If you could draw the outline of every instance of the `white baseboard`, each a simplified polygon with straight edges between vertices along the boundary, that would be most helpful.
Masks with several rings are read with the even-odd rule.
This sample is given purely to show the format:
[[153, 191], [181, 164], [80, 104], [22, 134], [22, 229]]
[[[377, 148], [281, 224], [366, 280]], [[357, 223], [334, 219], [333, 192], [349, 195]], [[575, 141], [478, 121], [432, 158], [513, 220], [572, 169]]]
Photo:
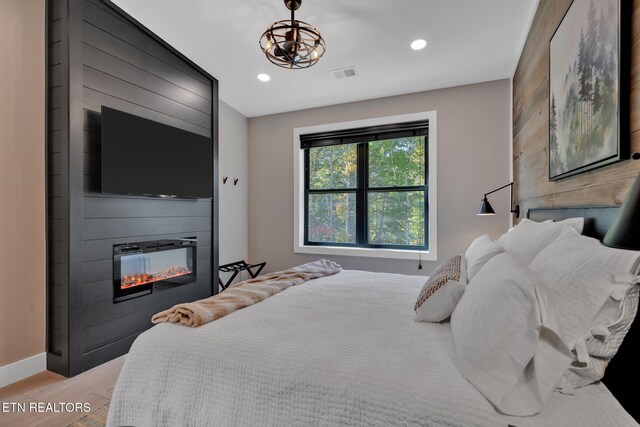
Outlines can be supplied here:
[[16, 382], [29, 377], [45, 370], [46, 370], [46, 353], [42, 353], [37, 355], [21, 360], [5, 366], [0, 367], [0, 388]]

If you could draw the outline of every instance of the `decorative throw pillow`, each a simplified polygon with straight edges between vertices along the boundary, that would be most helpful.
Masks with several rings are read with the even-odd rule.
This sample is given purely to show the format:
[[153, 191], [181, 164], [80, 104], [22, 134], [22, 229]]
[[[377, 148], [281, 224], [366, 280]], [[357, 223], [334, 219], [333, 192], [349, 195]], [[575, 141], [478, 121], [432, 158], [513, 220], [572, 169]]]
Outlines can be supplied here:
[[460, 373], [498, 409], [504, 414], [524, 416], [533, 415], [539, 412], [571, 363], [571, 351], [559, 341], [553, 329], [556, 325], [555, 310], [548, 308], [556, 299], [555, 293], [542, 282], [525, 266], [506, 252], [493, 258], [480, 271], [467, 288], [451, 317], [451, 327]]
[[491, 259], [495, 256], [503, 252], [503, 250], [499, 244], [490, 239], [486, 234], [475, 239], [471, 244], [465, 253], [465, 257], [467, 272], [467, 280], [470, 282], [480, 269]]
[[437, 322], [441, 322], [450, 317], [457, 304], [465, 290], [466, 282], [465, 262], [462, 256], [458, 255], [451, 258], [440, 265], [429, 278], [423, 287], [419, 295], [415, 305], [416, 321]]
[[524, 218], [520, 223], [505, 235], [502, 243], [502, 247], [505, 252], [509, 253], [525, 265], [527, 265], [544, 249], [560, 237], [573, 236], [580, 236], [574, 227], [561, 222], [555, 223], [550, 221], [541, 223], [534, 222]]
[[636, 290], [638, 278], [635, 273], [640, 262], [640, 252], [629, 251], [606, 247], [597, 240], [584, 236], [577, 236], [558, 239], [542, 251], [528, 266], [544, 282], [557, 293], [557, 300], [553, 302], [557, 308], [559, 321], [557, 333], [573, 352], [572, 373], [566, 374], [564, 386], [580, 386], [594, 382], [602, 378], [607, 363], [615, 354], [633, 320], [637, 306]]

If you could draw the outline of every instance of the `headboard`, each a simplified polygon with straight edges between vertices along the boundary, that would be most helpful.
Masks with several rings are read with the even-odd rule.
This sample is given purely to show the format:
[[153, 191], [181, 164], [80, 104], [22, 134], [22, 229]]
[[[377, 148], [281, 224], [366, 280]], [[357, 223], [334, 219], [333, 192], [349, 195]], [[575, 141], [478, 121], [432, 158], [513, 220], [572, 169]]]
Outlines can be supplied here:
[[[618, 352], [607, 368], [603, 381], [612, 393], [622, 405], [636, 420], [640, 422], [640, 407], [638, 403], [637, 390], [640, 385], [640, 370], [637, 366], [640, 362], [640, 316], [636, 316], [633, 324]], [[557, 221], [569, 218], [581, 217], [585, 218], [585, 228], [582, 234], [601, 240], [617, 217], [620, 206], [607, 206], [603, 207], [587, 207], [530, 209], [526, 217], [533, 221], [540, 222], [551, 219]]]

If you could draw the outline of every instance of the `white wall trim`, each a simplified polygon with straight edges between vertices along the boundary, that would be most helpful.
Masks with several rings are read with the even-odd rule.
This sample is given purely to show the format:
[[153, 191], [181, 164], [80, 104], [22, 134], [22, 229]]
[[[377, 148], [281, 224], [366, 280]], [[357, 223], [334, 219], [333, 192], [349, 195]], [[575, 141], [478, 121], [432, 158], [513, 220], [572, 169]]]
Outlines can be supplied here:
[[429, 251], [422, 251], [422, 260], [437, 261], [437, 111], [429, 111], [409, 114], [335, 123], [299, 128], [295, 128], [293, 133], [294, 171], [294, 253], [305, 253], [367, 257], [401, 259], [416, 259], [418, 252], [405, 250], [318, 246], [304, 246], [304, 208], [302, 204], [304, 200], [304, 187], [301, 180], [304, 175], [304, 167], [303, 152], [300, 147], [300, 135], [304, 134], [399, 123], [423, 120], [429, 120], [428, 166], [429, 170], [428, 196], [429, 206], [428, 231], [429, 241]]
[[42, 353], [16, 362], [0, 367], [0, 388], [24, 379], [46, 370], [46, 353]]

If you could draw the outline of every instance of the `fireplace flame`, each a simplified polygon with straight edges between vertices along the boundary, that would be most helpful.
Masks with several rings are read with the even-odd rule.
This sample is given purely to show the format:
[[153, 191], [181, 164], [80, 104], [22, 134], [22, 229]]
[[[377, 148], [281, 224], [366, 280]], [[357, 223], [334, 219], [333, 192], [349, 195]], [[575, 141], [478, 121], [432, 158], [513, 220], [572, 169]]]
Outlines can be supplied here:
[[121, 288], [125, 289], [154, 282], [184, 275], [191, 274], [192, 271], [183, 267], [178, 266], [176, 267], [171, 267], [159, 273], [143, 273], [132, 275], [125, 275], [121, 282]]

